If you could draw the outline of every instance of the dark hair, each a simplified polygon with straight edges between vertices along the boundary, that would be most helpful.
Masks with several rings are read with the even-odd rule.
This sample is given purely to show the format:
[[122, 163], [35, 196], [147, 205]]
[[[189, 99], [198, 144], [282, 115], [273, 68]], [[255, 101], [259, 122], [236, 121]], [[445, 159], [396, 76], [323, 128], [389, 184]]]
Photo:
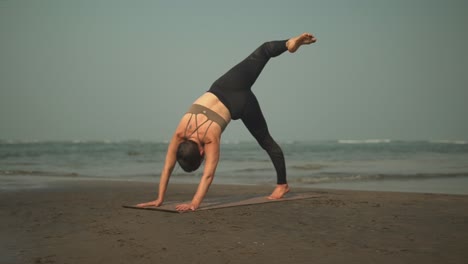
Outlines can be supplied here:
[[197, 170], [200, 166], [204, 157], [200, 153], [197, 143], [191, 140], [186, 140], [179, 144], [176, 155], [177, 161], [182, 169], [187, 172], [191, 172]]

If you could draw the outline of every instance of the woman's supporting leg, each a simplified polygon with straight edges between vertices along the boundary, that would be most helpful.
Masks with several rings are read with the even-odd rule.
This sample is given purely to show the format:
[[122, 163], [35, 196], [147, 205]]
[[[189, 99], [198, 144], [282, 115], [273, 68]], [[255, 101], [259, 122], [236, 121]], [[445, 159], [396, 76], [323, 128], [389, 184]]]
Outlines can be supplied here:
[[272, 161], [277, 174], [277, 186], [269, 198], [274, 199], [278, 199], [284, 196], [289, 190], [286, 178], [286, 170], [284, 156], [282, 151], [278, 144], [274, 141], [270, 134], [264, 117], [257, 100], [251, 89], [252, 86], [255, 82], [270, 58], [278, 56], [288, 50], [292, 53], [296, 51], [301, 45], [314, 43], [317, 40], [311, 34], [303, 33], [297, 37], [286, 40], [265, 42], [245, 59], [235, 66], [213, 83], [209, 91], [216, 95], [226, 106], [230, 111], [232, 120], [240, 118], [250, 132], [258, 142], [262, 148], [266, 150]]
[[252, 92], [248, 92], [250, 93], [249, 99], [246, 105], [244, 114], [241, 119], [249, 131], [254, 137], [262, 148], [267, 152], [273, 164], [276, 171], [277, 177], [277, 184], [287, 184], [286, 173], [285, 161], [283, 153], [280, 147], [274, 140], [271, 136], [268, 129], [266, 121], [261, 110], [258, 102], [255, 96]]

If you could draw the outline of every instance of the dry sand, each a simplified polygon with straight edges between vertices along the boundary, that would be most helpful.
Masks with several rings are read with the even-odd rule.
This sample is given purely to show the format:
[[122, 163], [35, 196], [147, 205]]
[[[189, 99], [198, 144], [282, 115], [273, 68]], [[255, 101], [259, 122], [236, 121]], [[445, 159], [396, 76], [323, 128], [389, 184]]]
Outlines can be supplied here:
[[[318, 194], [318, 198], [178, 214], [121, 208], [123, 204], [143, 202], [155, 197], [157, 184], [151, 183], [121, 182], [112, 181], [70, 181], [53, 184], [50, 188], [42, 189], [0, 192], [0, 263], [199, 263], [208, 264], [231, 263], [422, 263], [468, 263], [468, 196], [449, 195], [307, 189]], [[244, 194], [269, 194], [273, 186], [234, 186], [212, 185], [208, 197], [217, 197]], [[171, 184], [166, 201], [190, 199], [197, 186]]]

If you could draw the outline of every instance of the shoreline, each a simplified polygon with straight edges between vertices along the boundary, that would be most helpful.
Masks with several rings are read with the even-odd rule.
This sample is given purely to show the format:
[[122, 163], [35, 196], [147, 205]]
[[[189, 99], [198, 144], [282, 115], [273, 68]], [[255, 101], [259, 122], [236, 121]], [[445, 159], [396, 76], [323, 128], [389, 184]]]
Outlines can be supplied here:
[[[0, 263], [170, 263], [282, 263], [286, 262], [303, 263], [361, 263], [370, 261], [378, 263], [464, 263], [468, 257], [466, 246], [468, 242], [468, 195], [458, 195], [293, 188], [292, 192], [306, 191], [318, 193], [318, 198], [238, 207], [179, 214], [121, 208], [123, 204], [144, 202], [155, 198], [157, 184], [125, 181], [71, 181], [52, 184], [52, 188], [23, 190], [11, 192], [0, 192], [0, 225], [2, 229]], [[219, 185], [213, 184], [207, 197], [213, 198], [233, 195], [270, 194], [272, 186]], [[196, 184], [170, 184], [165, 201], [191, 199], [196, 189]]]
[[[435, 194], [460, 195], [468, 195], [468, 177], [450, 177], [452, 178], [426, 179], [397, 179], [348, 181], [316, 183], [312, 184], [302, 184], [298, 182], [289, 183], [293, 189], [299, 188], [309, 190], [311, 189], [364, 191], [377, 192], [430, 193]], [[126, 183], [130, 182], [139, 183], [154, 184], [155, 189], [159, 182], [159, 178], [150, 179], [134, 178], [100, 177], [86, 177], [80, 176], [74, 177], [18, 175], [6, 176], [0, 176], [0, 192], [20, 190], [37, 189], [49, 188], [53, 186], [58, 186], [75, 182], [119, 182]], [[271, 182], [265, 183], [256, 182], [252, 183], [227, 182], [221, 180], [218, 184], [215, 179], [212, 185], [231, 186], [251, 186], [255, 187], [268, 186], [273, 188], [275, 184]], [[197, 185], [199, 178], [194, 178], [190, 182], [173, 177], [170, 184], [193, 185]]]

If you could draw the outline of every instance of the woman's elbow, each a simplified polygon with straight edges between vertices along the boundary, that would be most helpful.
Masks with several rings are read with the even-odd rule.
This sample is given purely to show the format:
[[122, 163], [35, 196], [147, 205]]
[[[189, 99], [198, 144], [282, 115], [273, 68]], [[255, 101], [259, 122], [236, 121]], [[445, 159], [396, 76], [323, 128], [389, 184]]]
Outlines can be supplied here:
[[207, 173], [209, 174], [204, 174], [202, 177], [202, 179], [208, 181], [212, 181], [214, 177], [214, 173]]

